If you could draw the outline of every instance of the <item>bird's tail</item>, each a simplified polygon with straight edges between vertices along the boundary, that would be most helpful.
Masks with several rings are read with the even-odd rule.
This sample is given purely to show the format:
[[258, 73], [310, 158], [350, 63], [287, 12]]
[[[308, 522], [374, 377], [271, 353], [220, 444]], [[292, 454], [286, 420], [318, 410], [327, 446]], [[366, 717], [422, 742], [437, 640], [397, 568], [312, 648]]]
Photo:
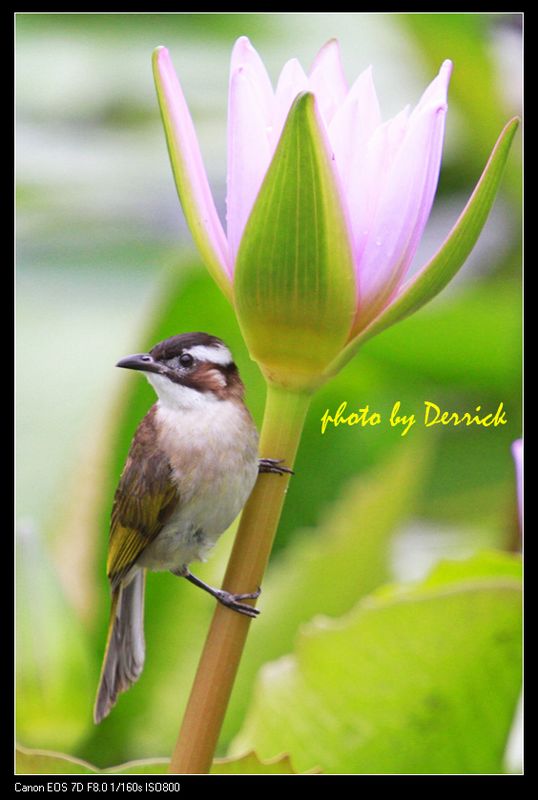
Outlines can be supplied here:
[[145, 656], [145, 646], [143, 620], [144, 612], [144, 596], [146, 569], [140, 569], [128, 584], [118, 587], [113, 593], [109, 627], [104, 658], [94, 710], [94, 722], [98, 723], [107, 716], [117, 699], [118, 694], [128, 689], [139, 677], [143, 668]]

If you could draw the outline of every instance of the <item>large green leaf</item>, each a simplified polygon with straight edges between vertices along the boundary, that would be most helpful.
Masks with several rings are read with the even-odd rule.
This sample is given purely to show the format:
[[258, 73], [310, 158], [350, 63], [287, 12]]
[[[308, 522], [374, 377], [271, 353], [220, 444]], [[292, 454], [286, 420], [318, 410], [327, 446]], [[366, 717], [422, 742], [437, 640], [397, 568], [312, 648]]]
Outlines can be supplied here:
[[505, 126], [498, 139], [481, 176], [468, 202], [445, 242], [418, 275], [403, 286], [396, 298], [372, 323], [352, 340], [327, 370], [327, 377], [334, 374], [353, 357], [361, 345], [370, 338], [415, 312], [433, 298], [448, 284], [464, 263], [474, 246], [486, 221], [496, 196], [513, 139], [519, 123], [518, 119], [514, 118]]
[[306, 93], [299, 96], [292, 106], [280, 140], [246, 226], [238, 253], [234, 279], [234, 297], [239, 323], [251, 355], [271, 379], [299, 389], [318, 384], [319, 375], [345, 344], [354, 314], [356, 293], [353, 261], [348, 232], [333, 167], [317, 117], [314, 95]]
[[384, 590], [360, 603], [355, 610], [339, 620], [317, 619], [299, 637], [293, 654], [269, 665], [262, 671], [252, 707], [231, 751], [235, 754], [253, 748], [264, 757], [286, 750], [296, 770], [320, 766], [324, 771], [340, 773], [502, 773], [503, 756], [521, 684], [521, 588], [516, 557], [486, 554], [462, 563], [440, 568], [422, 584], [413, 588]]
[[93, 765], [80, 759], [73, 758], [67, 754], [39, 749], [32, 749], [20, 746], [16, 747], [16, 759], [15, 770], [17, 775], [28, 774], [93, 774], [98, 771]]
[[267, 760], [261, 760], [253, 751], [237, 758], [231, 758], [215, 759], [209, 774], [297, 774], [292, 767], [289, 756], [283, 755]]
[[[96, 774], [105, 775], [128, 774], [167, 774], [169, 760], [164, 758], [144, 759], [125, 763], [102, 770], [88, 762], [74, 758], [66, 754], [42, 750], [35, 750], [17, 746], [16, 751], [16, 771], [17, 775], [28, 774]], [[282, 755], [265, 761], [258, 758], [252, 751], [237, 758], [214, 759], [210, 774], [295, 774], [288, 756]]]

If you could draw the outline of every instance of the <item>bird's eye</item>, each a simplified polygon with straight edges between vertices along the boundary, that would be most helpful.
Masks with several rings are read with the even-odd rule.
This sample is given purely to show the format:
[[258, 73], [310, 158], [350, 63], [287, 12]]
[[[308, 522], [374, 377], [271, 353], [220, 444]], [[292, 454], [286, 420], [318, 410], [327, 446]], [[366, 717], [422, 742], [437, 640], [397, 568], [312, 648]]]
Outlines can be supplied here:
[[187, 368], [192, 366], [194, 362], [194, 360], [193, 356], [188, 353], [183, 353], [179, 358], [179, 362], [181, 366]]

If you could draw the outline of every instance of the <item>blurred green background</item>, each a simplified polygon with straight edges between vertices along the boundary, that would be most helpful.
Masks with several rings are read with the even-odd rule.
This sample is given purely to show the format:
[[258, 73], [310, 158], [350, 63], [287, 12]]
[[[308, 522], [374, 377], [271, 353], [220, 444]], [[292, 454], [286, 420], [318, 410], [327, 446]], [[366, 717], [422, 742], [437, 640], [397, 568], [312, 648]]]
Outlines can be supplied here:
[[[105, 567], [110, 502], [135, 426], [154, 399], [145, 381], [113, 369], [118, 357], [147, 348], [163, 337], [190, 330], [208, 330], [230, 343], [247, 387], [247, 402], [260, 423], [265, 390], [256, 366], [249, 360], [231, 310], [202, 268], [185, 225], [174, 188], [151, 75], [151, 51], [161, 43], [169, 48], [192, 112], [219, 211], [224, 207], [228, 62], [234, 39], [246, 33], [262, 56], [274, 81], [285, 60], [296, 55], [307, 68], [321, 45], [332, 36], [338, 37], [349, 82], [371, 63], [384, 119], [417, 100], [446, 57], [454, 60], [443, 165], [436, 203], [413, 267], [418, 268], [438, 248], [466, 202], [505, 121], [521, 111], [521, 15], [515, 14], [20, 14], [16, 15], [17, 211], [17, 559], [18, 737], [24, 746], [62, 750], [105, 767], [135, 758], [170, 754], [211, 612], [209, 599], [172, 575], [149, 575], [146, 608], [147, 664], [142, 678], [98, 729], [90, 719], [109, 611]], [[254, 626], [220, 745], [223, 754], [244, 724], [259, 667], [292, 651], [300, 625], [319, 613], [340, 616], [383, 582], [419, 580], [443, 557], [462, 559], [484, 548], [511, 551], [519, 547], [511, 442], [521, 435], [520, 395], [521, 263], [521, 153], [517, 136], [499, 197], [475, 250], [456, 280], [425, 310], [366, 344], [361, 354], [313, 400], [267, 579], [262, 616]], [[397, 399], [405, 412], [421, 413], [425, 399], [449, 410], [494, 410], [503, 401], [509, 424], [499, 428], [412, 429], [404, 439], [390, 427], [329, 429], [320, 436], [320, 416], [346, 400], [350, 408], [368, 406], [386, 416]], [[200, 577], [219, 582], [232, 536], [227, 535], [208, 564], [198, 567]], [[336, 598], [330, 582], [310, 599], [306, 565], [316, 588], [316, 553], [340, 588]], [[344, 528], [345, 552], [330, 544], [339, 514]], [[282, 585], [297, 596], [293, 614], [282, 598]]]

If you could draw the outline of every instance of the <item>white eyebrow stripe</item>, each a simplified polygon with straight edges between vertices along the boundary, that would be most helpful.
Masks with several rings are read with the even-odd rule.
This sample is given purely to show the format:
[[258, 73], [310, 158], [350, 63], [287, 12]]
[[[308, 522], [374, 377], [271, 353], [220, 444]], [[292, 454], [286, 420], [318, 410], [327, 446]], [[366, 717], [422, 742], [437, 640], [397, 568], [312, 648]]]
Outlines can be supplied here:
[[190, 354], [195, 358], [201, 361], [209, 362], [221, 365], [226, 366], [232, 363], [233, 359], [231, 354], [227, 347], [219, 345], [206, 346], [204, 345], [196, 345], [189, 348], [184, 351]]

